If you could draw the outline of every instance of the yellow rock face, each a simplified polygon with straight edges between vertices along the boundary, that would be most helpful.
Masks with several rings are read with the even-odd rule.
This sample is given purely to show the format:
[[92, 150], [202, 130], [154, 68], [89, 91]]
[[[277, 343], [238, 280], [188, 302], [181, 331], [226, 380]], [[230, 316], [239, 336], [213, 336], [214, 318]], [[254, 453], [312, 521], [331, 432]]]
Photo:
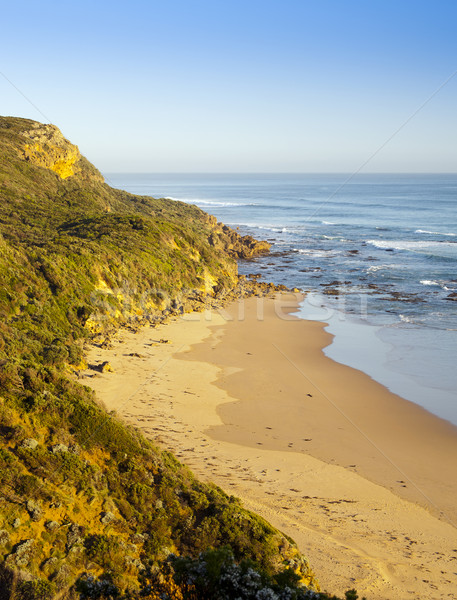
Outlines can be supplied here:
[[50, 169], [55, 172], [64, 180], [80, 171], [76, 164], [81, 157], [78, 147], [70, 143], [62, 134], [58, 128], [52, 125], [42, 125], [38, 124], [32, 129], [21, 134], [30, 140], [30, 143], [26, 143], [22, 155], [24, 159], [38, 166]]

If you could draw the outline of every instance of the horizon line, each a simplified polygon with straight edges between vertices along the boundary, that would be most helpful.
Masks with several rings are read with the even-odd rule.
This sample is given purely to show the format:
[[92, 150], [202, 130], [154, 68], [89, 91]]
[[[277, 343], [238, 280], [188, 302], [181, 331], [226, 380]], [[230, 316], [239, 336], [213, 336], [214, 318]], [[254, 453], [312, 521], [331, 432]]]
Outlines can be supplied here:
[[145, 174], [156, 175], [338, 175], [347, 176], [386, 175], [457, 175], [457, 171], [379, 171], [359, 173], [354, 174], [350, 171], [143, 171], [101, 170], [102, 173], [112, 174], [135, 175]]

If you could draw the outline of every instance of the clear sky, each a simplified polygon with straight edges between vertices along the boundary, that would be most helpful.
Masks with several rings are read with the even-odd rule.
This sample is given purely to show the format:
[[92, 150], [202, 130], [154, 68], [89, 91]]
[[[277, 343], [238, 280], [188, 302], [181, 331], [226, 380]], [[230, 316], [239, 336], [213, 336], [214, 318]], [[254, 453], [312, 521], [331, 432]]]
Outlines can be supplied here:
[[[376, 152], [363, 172], [457, 172], [457, 74], [438, 90], [457, 69], [457, 0], [148, 0], [81, 0], [77, 2], [24, 0], [2, 4], [1, 71], [43, 114], [33, 107], [0, 75], [0, 113], [54, 122], [101, 171], [186, 172], [355, 172]], [[436, 92], [432, 99], [407, 123], [418, 108]], [[380, 150], [382, 146], [401, 126], [405, 126]]]

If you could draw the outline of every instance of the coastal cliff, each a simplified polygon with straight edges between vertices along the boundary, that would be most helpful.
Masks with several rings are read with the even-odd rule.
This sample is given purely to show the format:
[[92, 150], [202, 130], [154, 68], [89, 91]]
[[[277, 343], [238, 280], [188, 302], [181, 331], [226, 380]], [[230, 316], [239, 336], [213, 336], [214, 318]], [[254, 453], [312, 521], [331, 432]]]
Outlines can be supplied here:
[[[290, 598], [319, 598], [317, 581], [309, 565], [292, 541], [215, 486], [201, 483], [167, 451], [154, 445], [100, 406], [91, 390], [77, 383], [75, 375], [85, 364], [84, 343], [109, 343], [109, 333], [120, 327], [152, 324], [184, 311], [216, 305], [240, 295], [267, 294], [273, 289], [238, 278], [236, 260], [267, 252], [270, 245], [236, 233], [196, 207], [174, 201], [137, 196], [109, 187], [100, 174], [55, 127], [17, 118], [0, 117], [0, 547], [0, 599], [152, 598], [216, 598], [223, 573], [232, 573], [232, 597], [252, 597], [241, 591], [248, 574], [265, 598], [285, 598], [286, 587], [294, 594]], [[198, 571], [206, 583], [205, 596], [191, 574]]]
[[78, 148], [65, 139], [58, 128], [52, 125], [40, 125], [36, 122], [31, 128], [22, 132], [23, 136], [30, 140], [24, 147], [22, 155], [25, 159], [36, 165], [50, 169], [56, 173], [63, 179], [74, 175], [77, 169], [76, 164], [82, 158]]

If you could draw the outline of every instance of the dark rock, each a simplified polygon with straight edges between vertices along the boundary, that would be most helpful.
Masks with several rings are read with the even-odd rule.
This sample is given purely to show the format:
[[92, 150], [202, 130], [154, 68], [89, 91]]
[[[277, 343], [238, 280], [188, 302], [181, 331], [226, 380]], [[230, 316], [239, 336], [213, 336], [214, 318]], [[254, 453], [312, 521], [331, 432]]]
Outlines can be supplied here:
[[338, 286], [342, 283], [341, 282], [337, 280], [334, 280], [329, 283], [323, 283], [319, 284], [322, 286]]

